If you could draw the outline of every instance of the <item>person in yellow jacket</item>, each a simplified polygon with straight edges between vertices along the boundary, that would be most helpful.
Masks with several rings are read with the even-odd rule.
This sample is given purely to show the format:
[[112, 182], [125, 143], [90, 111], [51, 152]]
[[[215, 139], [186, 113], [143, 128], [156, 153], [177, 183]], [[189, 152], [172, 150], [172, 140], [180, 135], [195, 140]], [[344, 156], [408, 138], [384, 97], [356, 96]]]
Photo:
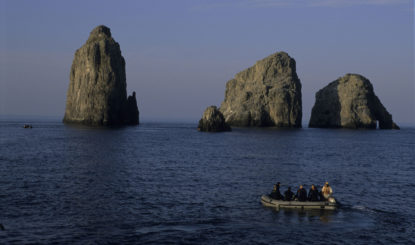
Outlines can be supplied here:
[[324, 186], [323, 186], [321, 191], [322, 195], [326, 200], [332, 195], [333, 191], [328, 182], [326, 182]]

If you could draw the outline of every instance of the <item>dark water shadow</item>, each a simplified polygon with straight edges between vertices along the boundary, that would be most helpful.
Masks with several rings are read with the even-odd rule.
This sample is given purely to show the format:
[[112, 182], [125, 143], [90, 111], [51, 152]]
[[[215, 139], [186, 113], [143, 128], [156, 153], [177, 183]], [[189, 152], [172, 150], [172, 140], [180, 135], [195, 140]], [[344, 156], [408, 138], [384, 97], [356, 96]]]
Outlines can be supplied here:
[[319, 220], [324, 223], [328, 223], [332, 222], [335, 218], [335, 216], [339, 213], [339, 209], [337, 210], [312, 209], [307, 210], [305, 209], [280, 208], [264, 207], [264, 209], [268, 209], [273, 211], [276, 215], [281, 215], [283, 219], [298, 219], [315, 220]]
[[341, 116], [340, 118], [341, 111], [341, 107], [338, 89], [338, 82], [333, 80], [328, 86], [317, 92], [315, 105], [313, 106], [311, 115], [309, 123], [309, 128], [337, 128], [341, 127]]

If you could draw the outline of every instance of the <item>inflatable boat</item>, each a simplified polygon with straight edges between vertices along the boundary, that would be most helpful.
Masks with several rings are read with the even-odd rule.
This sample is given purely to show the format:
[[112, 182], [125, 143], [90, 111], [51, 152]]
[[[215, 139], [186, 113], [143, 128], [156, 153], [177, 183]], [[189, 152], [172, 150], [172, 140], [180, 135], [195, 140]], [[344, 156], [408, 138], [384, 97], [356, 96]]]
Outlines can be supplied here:
[[264, 206], [278, 208], [276, 209], [282, 208], [303, 209], [315, 209], [330, 210], [334, 210], [338, 208], [338, 204], [334, 198], [330, 196], [329, 200], [325, 201], [320, 201], [314, 202], [308, 201], [304, 202], [296, 201], [286, 201], [273, 199], [268, 195], [262, 195], [261, 198], [261, 202]]

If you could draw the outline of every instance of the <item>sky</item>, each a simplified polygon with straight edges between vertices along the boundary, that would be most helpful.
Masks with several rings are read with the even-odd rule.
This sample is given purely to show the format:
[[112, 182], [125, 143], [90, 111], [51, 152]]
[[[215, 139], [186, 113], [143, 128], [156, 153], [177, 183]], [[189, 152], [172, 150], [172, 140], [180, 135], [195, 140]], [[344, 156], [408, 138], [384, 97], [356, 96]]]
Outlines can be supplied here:
[[127, 92], [136, 91], [141, 121], [187, 121], [196, 122], [200, 119], [205, 108], [210, 105], [220, 106], [224, 98], [226, 82], [234, 77], [236, 73], [253, 65], [259, 60], [279, 51], [286, 51], [297, 62], [297, 72], [302, 84], [303, 114], [303, 127], [307, 126], [317, 90], [347, 73], [360, 73], [372, 82], [375, 92], [397, 123], [415, 123], [414, 38], [414, 2], [410, 0], [176, 0], [108, 1], [46, 1], [0, 0], [0, 116], [36, 116], [62, 119], [64, 114], [70, 69], [75, 51], [84, 44], [93, 28], [102, 24], [111, 28], [113, 38], [119, 43], [126, 62]]

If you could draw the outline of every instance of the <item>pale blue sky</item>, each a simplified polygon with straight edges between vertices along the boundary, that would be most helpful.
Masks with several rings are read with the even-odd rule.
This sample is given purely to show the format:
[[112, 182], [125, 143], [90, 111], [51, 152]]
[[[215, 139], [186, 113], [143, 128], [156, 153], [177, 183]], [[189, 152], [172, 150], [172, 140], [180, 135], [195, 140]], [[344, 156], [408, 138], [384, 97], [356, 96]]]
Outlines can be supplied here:
[[187, 121], [198, 121], [207, 105], [220, 105], [224, 97], [226, 82], [238, 72], [252, 65], [258, 60], [278, 51], [285, 51], [297, 61], [297, 72], [303, 86], [303, 127], [307, 126], [314, 100], [315, 93], [330, 82], [347, 73], [359, 73], [370, 79], [375, 88], [375, 92], [398, 123], [415, 123], [414, 46], [414, 8], [412, 0], [242, 0], [238, 1], [224, 0], [187, 0], [111, 1], [0, 1], [0, 115], [22, 115], [49, 116], [61, 119], [64, 113], [70, 68], [75, 50], [82, 46], [93, 27], [103, 24], [111, 28], [114, 39], [119, 43], [126, 62], [127, 84], [128, 93], [137, 92], [141, 121], [160, 121], [164, 120]]

